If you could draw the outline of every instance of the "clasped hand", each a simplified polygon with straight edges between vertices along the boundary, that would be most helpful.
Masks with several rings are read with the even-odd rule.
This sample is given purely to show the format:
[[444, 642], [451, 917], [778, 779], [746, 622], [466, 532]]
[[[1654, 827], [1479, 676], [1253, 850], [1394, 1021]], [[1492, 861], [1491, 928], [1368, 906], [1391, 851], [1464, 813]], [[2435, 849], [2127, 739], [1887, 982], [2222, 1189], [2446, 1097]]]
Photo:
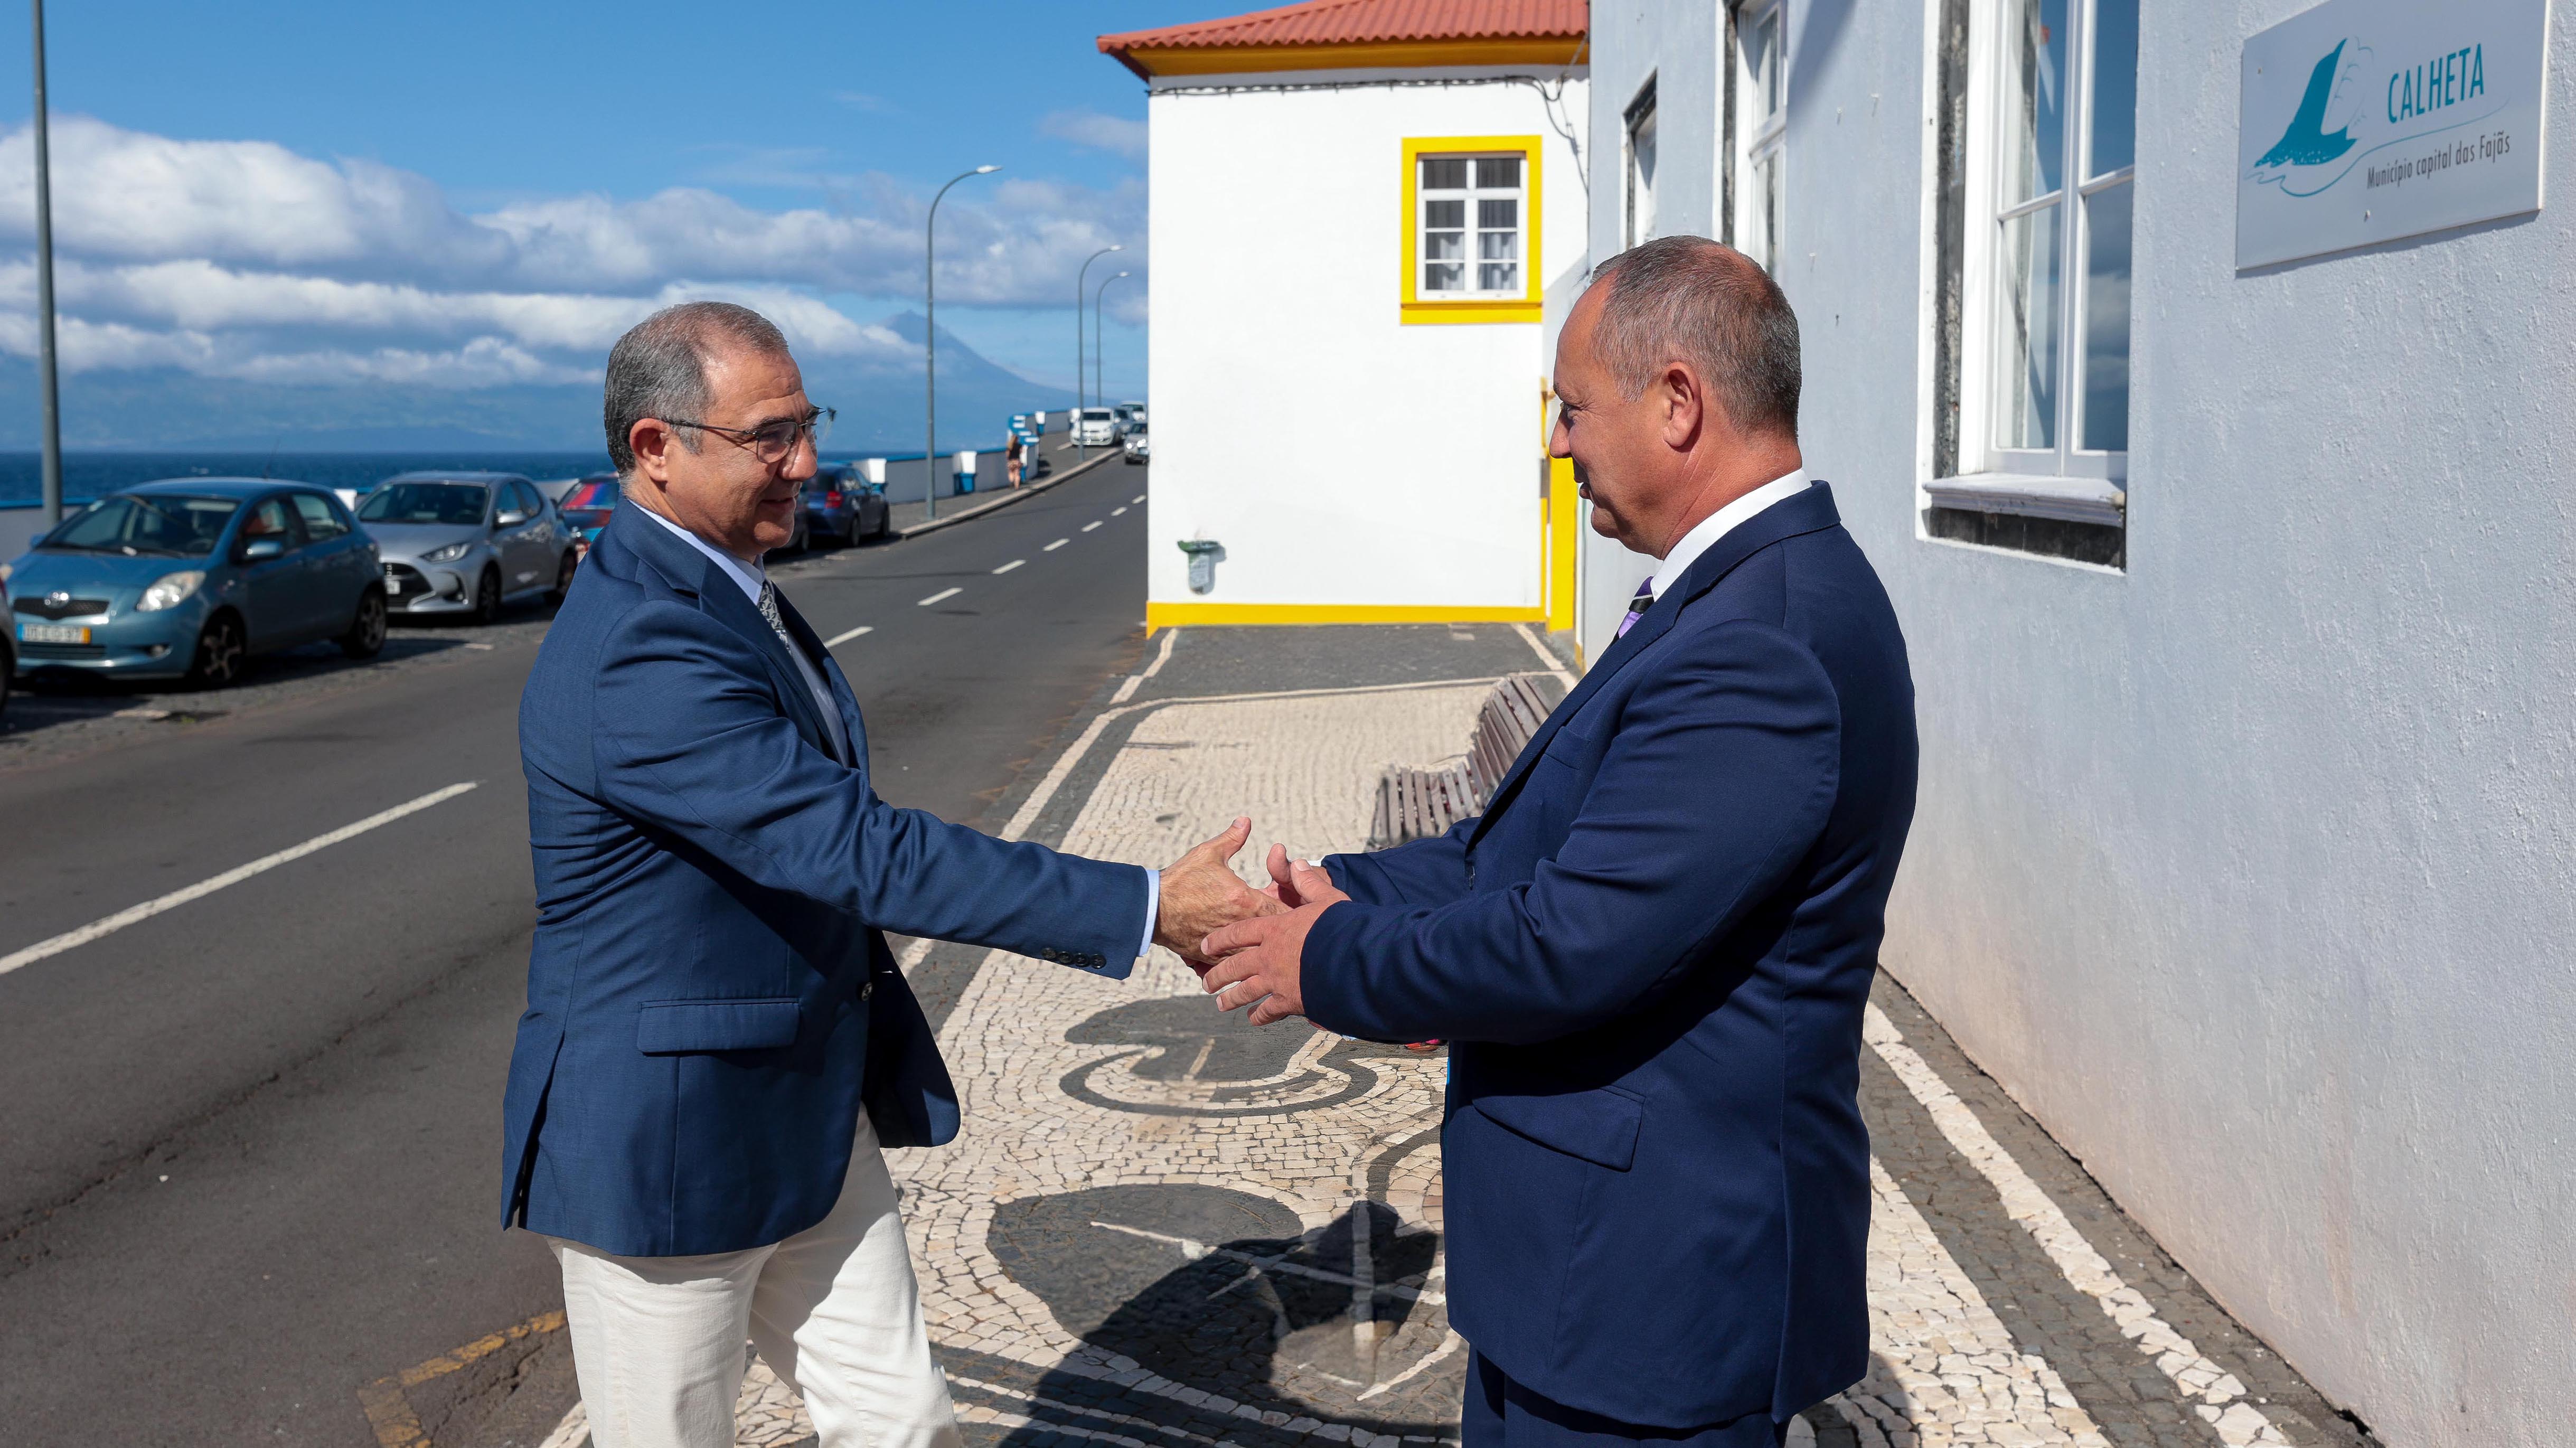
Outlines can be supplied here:
[[1330, 904], [1347, 898], [1324, 871], [1289, 857], [1283, 846], [1273, 845], [1266, 864], [1272, 883], [1256, 891], [1235, 874], [1229, 863], [1248, 841], [1252, 821], [1239, 817], [1224, 832], [1194, 848], [1162, 873], [1155, 941], [1178, 954], [1196, 970], [1223, 1010], [1250, 1005], [1249, 1022], [1260, 1026], [1304, 1013], [1299, 986], [1301, 949], [1313, 921]]

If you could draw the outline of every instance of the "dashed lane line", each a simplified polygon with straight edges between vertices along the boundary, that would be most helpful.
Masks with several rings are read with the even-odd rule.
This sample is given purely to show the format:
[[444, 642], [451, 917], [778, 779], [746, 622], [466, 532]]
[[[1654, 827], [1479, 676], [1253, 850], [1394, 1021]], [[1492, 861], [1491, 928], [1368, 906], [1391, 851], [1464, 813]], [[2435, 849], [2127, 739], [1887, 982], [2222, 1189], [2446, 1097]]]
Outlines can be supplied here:
[[0, 975], [98, 939], [129, 926], [252, 877], [473, 790], [479, 781], [454, 784], [183, 888], [126, 909], [92, 923], [0, 957]]
[[1146, 495], [1138, 495], [1131, 499], [1131, 505], [1142, 505], [1146, 500]]
[[997, 576], [1008, 573], [1025, 565], [1026, 559], [1015, 559], [991, 571]]
[[861, 625], [846, 631], [826, 641], [826, 649], [831, 648], [865, 635], [874, 631], [873, 626]]
[[1110, 515], [1112, 517], [1122, 516], [1128, 510], [1128, 506], [1121, 506], [1113, 509]]
[[942, 591], [918, 601], [917, 606], [928, 606], [936, 604], [959, 594], [963, 591], [961, 587], [951, 587]]
[[1085, 525], [1080, 531], [1086, 533], [1094, 530], [1102, 526], [1102, 520], [1096, 520]]
[[1042, 552], [1050, 552], [1067, 545], [1070, 540], [1066, 538], [1060, 538], [1043, 547]]

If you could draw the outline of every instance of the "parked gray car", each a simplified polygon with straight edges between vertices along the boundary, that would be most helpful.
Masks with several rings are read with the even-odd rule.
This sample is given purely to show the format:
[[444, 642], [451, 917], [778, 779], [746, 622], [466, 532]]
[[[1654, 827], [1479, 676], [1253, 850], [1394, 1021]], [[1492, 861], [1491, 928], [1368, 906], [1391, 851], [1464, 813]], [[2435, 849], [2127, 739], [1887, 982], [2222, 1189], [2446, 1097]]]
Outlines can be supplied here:
[[541, 595], [559, 600], [573, 578], [580, 557], [575, 532], [529, 480], [519, 475], [483, 472], [413, 472], [390, 478], [366, 495], [357, 518], [381, 549], [386, 596], [396, 616], [467, 615], [480, 624], [494, 622], [504, 604]]

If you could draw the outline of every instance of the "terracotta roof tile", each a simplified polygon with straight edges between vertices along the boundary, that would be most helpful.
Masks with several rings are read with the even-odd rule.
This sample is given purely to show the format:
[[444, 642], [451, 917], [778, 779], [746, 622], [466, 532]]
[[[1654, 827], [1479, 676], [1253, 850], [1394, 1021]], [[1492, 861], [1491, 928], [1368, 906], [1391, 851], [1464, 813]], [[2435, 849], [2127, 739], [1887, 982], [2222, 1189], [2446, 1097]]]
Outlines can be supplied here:
[[1155, 52], [1396, 45], [1467, 41], [1560, 40], [1580, 42], [1588, 28], [1588, 0], [1306, 0], [1302, 3], [1219, 19], [1099, 37], [1098, 48], [1146, 74], [1133, 52]]

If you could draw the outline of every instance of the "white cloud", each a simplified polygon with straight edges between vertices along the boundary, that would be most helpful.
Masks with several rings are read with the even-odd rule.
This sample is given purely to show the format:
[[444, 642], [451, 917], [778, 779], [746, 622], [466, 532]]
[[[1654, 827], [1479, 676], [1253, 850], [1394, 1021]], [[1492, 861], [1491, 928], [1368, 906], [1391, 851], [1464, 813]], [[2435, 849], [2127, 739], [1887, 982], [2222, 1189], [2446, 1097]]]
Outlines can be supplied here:
[[[697, 296], [740, 300], [775, 319], [803, 354], [896, 361], [913, 348], [824, 304], [818, 292], [908, 297], [920, 288], [923, 198], [883, 176], [806, 178], [831, 190], [833, 209], [757, 210], [711, 189], [678, 186], [634, 201], [582, 194], [516, 200], [476, 214], [459, 211], [427, 178], [367, 160], [317, 160], [262, 141], [180, 141], [71, 116], [54, 123], [55, 217], [63, 361], [69, 369], [175, 367], [202, 374], [296, 382], [370, 378], [452, 388], [594, 377], [613, 338], [655, 307]], [[1105, 190], [1008, 176], [951, 194], [939, 212], [942, 303], [1057, 308], [1070, 301], [1080, 259], [1116, 240], [1135, 245], [1145, 231], [1142, 183]], [[28, 131], [0, 134], [0, 352], [32, 351], [32, 158]], [[721, 163], [725, 174], [782, 179], [819, 156], [741, 154]]]
[[1143, 156], [1147, 151], [1148, 129], [1146, 122], [1107, 115], [1086, 109], [1052, 111], [1039, 122], [1039, 130], [1044, 135], [1132, 158]]

